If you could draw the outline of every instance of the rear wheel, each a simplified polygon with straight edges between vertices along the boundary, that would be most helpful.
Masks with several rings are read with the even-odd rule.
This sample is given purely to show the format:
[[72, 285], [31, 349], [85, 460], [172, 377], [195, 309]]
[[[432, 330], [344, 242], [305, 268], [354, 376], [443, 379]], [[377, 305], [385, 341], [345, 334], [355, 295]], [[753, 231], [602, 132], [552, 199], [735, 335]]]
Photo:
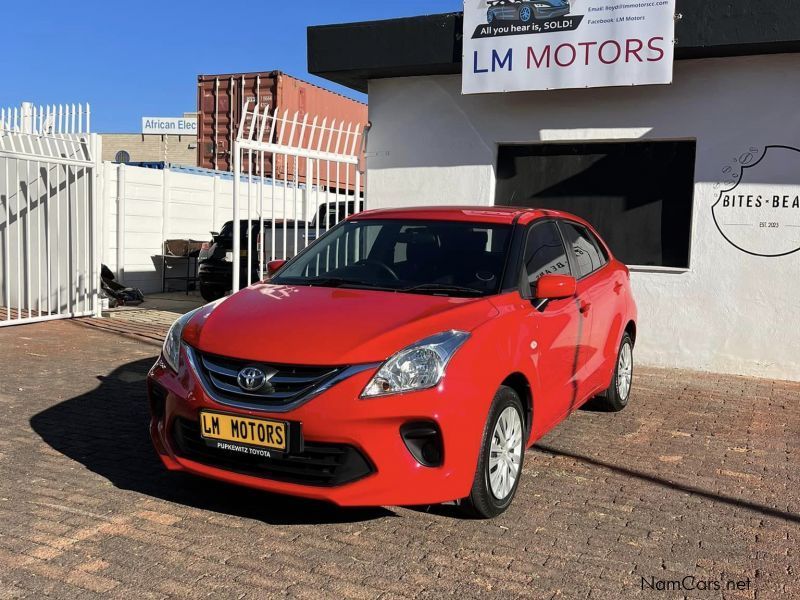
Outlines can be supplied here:
[[632, 385], [633, 371], [633, 342], [629, 334], [625, 333], [622, 339], [612, 380], [611, 385], [605, 393], [600, 397], [603, 407], [610, 411], [615, 412], [623, 410], [629, 402]]
[[519, 20], [523, 23], [527, 24], [534, 20], [534, 10], [532, 6], [528, 4], [525, 4], [520, 7], [519, 12]]
[[524, 459], [525, 441], [525, 430], [522, 403], [519, 396], [512, 388], [501, 386], [495, 396], [484, 431], [477, 470], [470, 496], [462, 501], [461, 506], [466, 514], [479, 518], [492, 518], [504, 512], [512, 502], [519, 484]]
[[204, 284], [200, 283], [200, 293], [203, 299], [208, 302], [213, 302], [225, 296], [225, 290], [220, 286]]

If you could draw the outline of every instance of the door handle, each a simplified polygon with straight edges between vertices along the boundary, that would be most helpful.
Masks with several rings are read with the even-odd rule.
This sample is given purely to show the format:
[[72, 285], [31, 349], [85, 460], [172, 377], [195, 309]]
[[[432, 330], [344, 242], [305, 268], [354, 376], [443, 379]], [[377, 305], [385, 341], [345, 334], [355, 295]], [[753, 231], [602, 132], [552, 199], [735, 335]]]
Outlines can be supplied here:
[[589, 311], [591, 307], [591, 303], [585, 302], [581, 302], [579, 310], [580, 310], [580, 313], [586, 315]]
[[621, 291], [623, 287], [623, 283], [619, 282], [616, 282], [613, 289], [616, 294], [620, 294]]

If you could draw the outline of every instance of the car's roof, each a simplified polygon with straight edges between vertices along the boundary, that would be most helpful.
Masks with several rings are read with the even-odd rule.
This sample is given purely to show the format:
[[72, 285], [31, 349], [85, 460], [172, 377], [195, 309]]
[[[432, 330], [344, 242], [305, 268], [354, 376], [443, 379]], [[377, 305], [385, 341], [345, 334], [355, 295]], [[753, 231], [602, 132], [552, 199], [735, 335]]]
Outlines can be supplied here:
[[517, 207], [483, 206], [425, 206], [421, 207], [391, 208], [370, 210], [349, 217], [353, 219], [384, 219], [433, 220], [509, 224], [513, 224], [515, 220], [522, 224], [526, 224], [539, 218], [550, 217], [566, 218], [582, 222], [583, 220], [571, 214], [553, 210]]

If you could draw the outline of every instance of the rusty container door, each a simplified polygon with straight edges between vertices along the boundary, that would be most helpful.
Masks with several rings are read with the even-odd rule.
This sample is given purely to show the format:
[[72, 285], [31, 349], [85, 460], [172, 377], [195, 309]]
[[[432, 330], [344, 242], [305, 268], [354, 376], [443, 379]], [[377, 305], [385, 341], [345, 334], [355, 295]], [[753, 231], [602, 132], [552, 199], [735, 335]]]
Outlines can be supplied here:
[[[308, 127], [302, 139], [298, 130], [291, 144], [306, 148], [312, 142], [311, 125], [315, 116], [319, 125], [327, 118], [327, 126], [346, 124], [363, 131], [368, 119], [367, 105], [280, 72], [269, 72], [217, 75], [203, 75], [198, 78], [198, 103], [199, 121], [198, 144], [198, 165], [205, 168], [231, 171], [233, 142], [238, 132], [243, 103], [258, 104], [259, 110], [279, 108], [282, 115], [287, 110], [290, 119], [296, 112], [301, 120], [308, 116]], [[264, 176], [272, 176], [274, 160], [276, 179], [295, 180], [295, 160], [278, 155], [264, 161], [263, 172]], [[305, 160], [297, 160], [297, 176], [298, 183], [305, 183]], [[261, 174], [262, 165], [253, 163], [252, 168], [253, 175]], [[340, 152], [361, 152], [361, 148], [339, 148]], [[243, 172], [250, 172], [246, 155], [243, 159]], [[289, 141], [287, 131], [285, 141]], [[351, 187], [354, 178], [350, 177]]]
[[227, 171], [232, 171], [232, 150], [241, 116], [243, 102], [259, 103], [261, 110], [266, 106], [273, 106], [278, 80], [274, 73], [251, 73], [245, 74], [200, 76], [198, 80], [198, 111], [199, 115], [198, 138], [198, 166], [205, 168]]

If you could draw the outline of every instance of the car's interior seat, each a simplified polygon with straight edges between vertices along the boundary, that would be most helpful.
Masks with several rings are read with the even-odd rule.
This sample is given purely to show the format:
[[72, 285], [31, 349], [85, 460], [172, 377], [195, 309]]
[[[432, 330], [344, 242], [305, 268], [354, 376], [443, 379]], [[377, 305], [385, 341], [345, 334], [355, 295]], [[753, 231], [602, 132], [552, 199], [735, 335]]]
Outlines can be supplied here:
[[434, 281], [439, 272], [441, 247], [438, 237], [433, 232], [422, 231], [409, 234], [406, 243], [406, 261], [396, 265], [396, 270], [401, 278], [408, 281], [422, 283], [428, 283]]

